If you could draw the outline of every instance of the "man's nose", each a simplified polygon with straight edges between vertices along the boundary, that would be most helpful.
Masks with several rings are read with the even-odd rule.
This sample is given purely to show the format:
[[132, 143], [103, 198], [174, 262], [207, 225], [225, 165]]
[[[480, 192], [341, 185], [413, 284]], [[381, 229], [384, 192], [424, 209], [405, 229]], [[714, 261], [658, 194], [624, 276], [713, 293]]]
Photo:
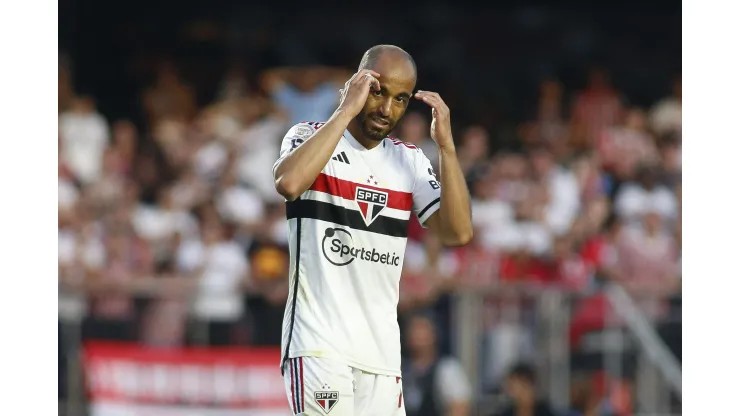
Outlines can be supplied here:
[[389, 116], [391, 113], [391, 106], [392, 104], [391, 99], [388, 99], [383, 102], [383, 104], [380, 108], [381, 113], [385, 116]]

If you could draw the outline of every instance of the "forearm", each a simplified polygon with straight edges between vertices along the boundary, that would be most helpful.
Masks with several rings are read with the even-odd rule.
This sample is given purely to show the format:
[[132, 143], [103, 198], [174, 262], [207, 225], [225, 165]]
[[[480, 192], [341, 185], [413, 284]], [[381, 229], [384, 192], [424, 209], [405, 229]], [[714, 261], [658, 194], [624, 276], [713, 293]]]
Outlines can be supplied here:
[[286, 156], [277, 166], [274, 173], [274, 177], [277, 191], [287, 199], [292, 201], [299, 197], [311, 185], [330, 159], [350, 120], [343, 111], [337, 111], [332, 116], [323, 126], [297, 148]]
[[463, 245], [471, 240], [473, 232], [472, 227], [470, 198], [464, 175], [458, 161], [456, 153], [454, 148], [440, 148], [439, 152], [440, 160], [441, 198], [439, 212], [440, 237], [446, 245]]

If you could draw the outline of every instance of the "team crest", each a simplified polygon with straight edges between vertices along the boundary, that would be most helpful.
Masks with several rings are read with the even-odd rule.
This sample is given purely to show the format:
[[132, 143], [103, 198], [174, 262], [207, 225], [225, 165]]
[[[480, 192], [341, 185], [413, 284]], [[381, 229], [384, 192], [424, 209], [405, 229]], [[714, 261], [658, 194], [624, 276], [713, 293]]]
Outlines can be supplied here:
[[359, 208], [365, 223], [368, 227], [373, 222], [387, 205], [388, 194], [385, 192], [373, 189], [363, 187], [358, 185], [356, 188], [355, 197], [355, 201]]
[[313, 130], [312, 128], [307, 126], [300, 125], [295, 128], [295, 134], [298, 138], [305, 139], [309, 137], [313, 134]]
[[322, 391], [314, 393], [316, 403], [323, 409], [326, 414], [328, 414], [338, 402], [338, 392], [334, 391]]

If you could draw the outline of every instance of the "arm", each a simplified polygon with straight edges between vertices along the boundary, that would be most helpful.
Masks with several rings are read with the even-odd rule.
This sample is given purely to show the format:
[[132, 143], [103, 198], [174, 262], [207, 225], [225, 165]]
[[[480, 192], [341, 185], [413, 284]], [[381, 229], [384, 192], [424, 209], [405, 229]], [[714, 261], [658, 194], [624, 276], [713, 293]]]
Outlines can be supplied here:
[[442, 241], [446, 245], [458, 246], [467, 244], [473, 237], [472, 216], [470, 198], [463, 172], [459, 164], [451, 132], [449, 110], [438, 94], [425, 91], [418, 91], [414, 96], [431, 106], [433, 119], [431, 129], [431, 136], [438, 145], [440, 158], [441, 182], [440, 186], [441, 190], [439, 209], [430, 216], [425, 225], [433, 231]]
[[441, 184], [440, 208], [427, 220], [427, 225], [447, 246], [457, 246], [466, 244], [471, 240], [473, 235], [470, 202], [470, 198], [465, 180], [454, 149], [448, 149], [440, 148], [439, 152], [440, 156]]
[[318, 82], [330, 82], [342, 85], [346, 80], [352, 76], [352, 73], [342, 68], [319, 66], [311, 66], [309, 67], [282, 67], [269, 69], [264, 71], [261, 76], [260, 83], [263, 90], [270, 94], [284, 85], [292, 83], [296, 78], [305, 75], [307, 71], [313, 71], [316, 77]]
[[[287, 153], [276, 164], [274, 170], [275, 187], [277, 191], [289, 201], [297, 199], [313, 182], [321, 171], [325, 167], [351, 119], [345, 112], [337, 111], [332, 116], [327, 123], [305, 139], [300, 136], [301, 132], [294, 129], [286, 136], [286, 140], [290, 139], [291, 143]], [[305, 127], [299, 124], [298, 128]], [[290, 133], [297, 134], [293, 137]]]
[[349, 123], [364, 107], [371, 85], [380, 88], [377, 78], [379, 74], [370, 70], [361, 70], [350, 79], [341, 93], [341, 101], [339, 107], [330, 118], [327, 123], [311, 134], [306, 134], [302, 137], [297, 125], [289, 133], [284, 140], [280, 158], [275, 164], [273, 170], [276, 190], [289, 201], [295, 200], [311, 185], [321, 171], [325, 167]]

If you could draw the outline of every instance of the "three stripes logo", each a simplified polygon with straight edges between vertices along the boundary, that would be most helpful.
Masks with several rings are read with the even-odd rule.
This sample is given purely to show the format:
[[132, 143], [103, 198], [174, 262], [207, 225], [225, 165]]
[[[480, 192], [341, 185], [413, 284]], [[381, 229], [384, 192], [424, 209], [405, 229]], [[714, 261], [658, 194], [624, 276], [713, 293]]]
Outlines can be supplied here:
[[332, 160], [348, 164], [350, 164], [350, 162], [345, 153], [346, 152], [341, 152], [333, 157], [332, 156]]

